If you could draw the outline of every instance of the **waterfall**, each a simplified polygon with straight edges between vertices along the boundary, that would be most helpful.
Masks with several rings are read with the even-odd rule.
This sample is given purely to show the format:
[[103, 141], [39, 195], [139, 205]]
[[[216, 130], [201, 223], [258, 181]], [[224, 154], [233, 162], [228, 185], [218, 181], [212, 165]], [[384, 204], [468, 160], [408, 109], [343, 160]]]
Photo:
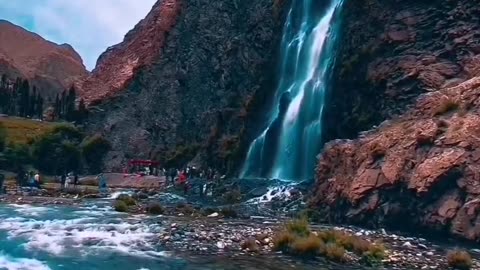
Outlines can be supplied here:
[[251, 143], [240, 178], [269, 178], [287, 180], [299, 180], [308, 179], [313, 176], [316, 158], [322, 147], [322, 113], [332, 65], [335, 58], [336, 20], [335, 15], [342, 5], [343, 0], [292, 0], [292, 5], [288, 13], [282, 40], [281, 57], [281, 64], [278, 85], [275, 98], [277, 106], [271, 112], [269, 124], [265, 130]]

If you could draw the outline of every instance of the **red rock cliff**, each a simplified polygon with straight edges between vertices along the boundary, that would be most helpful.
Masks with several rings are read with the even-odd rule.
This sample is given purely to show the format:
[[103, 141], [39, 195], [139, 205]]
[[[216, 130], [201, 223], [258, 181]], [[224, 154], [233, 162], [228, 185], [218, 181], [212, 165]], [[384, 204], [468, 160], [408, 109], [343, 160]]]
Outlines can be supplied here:
[[176, 19], [180, 11], [180, 0], [159, 0], [153, 7], [145, 19], [139, 22], [125, 37], [123, 42], [109, 48], [100, 57], [95, 68], [90, 75], [83, 83], [81, 87], [81, 94], [88, 103], [96, 103], [106, 98], [112, 97], [124, 88], [128, 82], [130, 82], [138, 68], [150, 65], [160, 54], [168, 33], [175, 24]]
[[413, 108], [401, 117], [384, 123], [378, 128], [355, 140], [338, 140], [328, 144], [320, 158], [317, 173], [317, 183], [312, 204], [326, 210], [334, 220], [376, 225], [388, 225], [412, 229], [427, 228], [432, 231], [447, 232], [472, 240], [480, 240], [480, 111], [480, 77], [475, 77], [457, 86], [422, 95]]
[[46, 40], [38, 35], [28, 31], [7, 21], [0, 20], [0, 73], [4, 73], [11, 77], [21, 77], [29, 79], [43, 91], [47, 93], [54, 93], [68, 88], [74, 83], [81, 81], [86, 77], [88, 73], [84, 66], [81, 58], [75, 50], [68, 44], [58, 45]]
[[[478, 40], [480, 33], [480, 24], [475, 16], [480, 10], [475, 3], [465, 0], [430, 1], [361, 0], [346, 2], [344, 36], [339, 62], [334, 75], [335, 81], [325, 115], [328, 138], [353, 138], [353, 140], [336, 140], [327, 144], [320, 158], [317, 171], [317, 180], [311, 203], [333, 221], [375, 226], [388, 226], [403, 230], [414, 230], [425, 229], [429, 232], [450, 233], [467, 239], [480, 240], [480, 151], [480, 52]], [[358, 136], [358, 131], [373, 129]], [[377, 128], [372, 127], [390, 118]]]

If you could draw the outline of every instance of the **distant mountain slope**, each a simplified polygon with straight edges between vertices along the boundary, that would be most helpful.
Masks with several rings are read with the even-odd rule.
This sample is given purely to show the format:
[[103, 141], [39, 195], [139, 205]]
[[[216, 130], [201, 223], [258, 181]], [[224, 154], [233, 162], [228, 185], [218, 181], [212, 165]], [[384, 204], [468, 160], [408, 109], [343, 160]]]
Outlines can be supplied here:
[[49, 41], [36, 34], [26, 30], [5, 20], [0, 20], [0, 74], [6, 74], [9, 78], [22, 77], [28, 79], [42, 91], [46, 94], [50, 95], [68, 88], [74, 83], [77, 84], [83, 80], [89, 73], [86, 69], [80, 56], [70, 45], [66, 44], [59, 45]]

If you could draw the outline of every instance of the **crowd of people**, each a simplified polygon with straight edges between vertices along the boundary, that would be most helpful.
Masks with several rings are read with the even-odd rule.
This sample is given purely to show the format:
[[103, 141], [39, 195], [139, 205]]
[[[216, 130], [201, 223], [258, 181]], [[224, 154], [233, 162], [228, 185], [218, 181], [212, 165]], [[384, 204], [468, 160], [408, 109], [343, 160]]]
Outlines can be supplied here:
[[39, 172], [30, 171], [30, 172], [19, 171], [16, 178], [18, 187], [30, 187], [41, 188], [41, 177]]
[[[222, 177], [219, 172], [211, 168], [199, 169], [194, 166], [188, 166], [181, 169], [173, 168], [166, 169], [164, 168], [150, 168], [149, 175], [163, 176], [166, 180], [166, 187], [168, 188], [173, 187], [181, 189], [184, 194], [193, 193], [203, 196], [211, 196], [215, 185], [222, 179]], [[29, 171], [31, 172], [17, 171], [17, 187], [24, 187], [41, 188], [42, 180], [39, 172]], [[66, 190], [73, 186], [75, 189], [79, 184], [79, 176], [76, 172], [64, 173], [54, 177], [54, 181], [60, 184], [60, 190]], [[97, 178], [99, 185], [99, 189], [105, 190], [108, 189], [105, 176], [103, 174], [99, 174]], [[3, 179], [0, 174], [0, 190], [3, 185]]]
[[58, 175], [57, 177], [57, 181], [55, 182], [60, 182], [62, 191], [63, 190], [68, 188], [73, 184], [74, 188], [75, 187], [79, 184], [79, 177], [77, 173], [75, 172], [70, 172], [69, 174], [65, 173], [60, 176], [60, 181], [58, 181]]
[[209, 195], [212, 191], [215, 184], [222, 178], [218, 172], [210, 168], [204, 170], [200, 170], [193, 166], [189, 166], [180, 170], [175, 168], [171, 168], [167, 170], [164, 170], [164, 176], [166, 177], [167, 185], [173, 186], [177, 186], [183, 189], [184, 194], [188, 194], [192, 189], [201, 196]]

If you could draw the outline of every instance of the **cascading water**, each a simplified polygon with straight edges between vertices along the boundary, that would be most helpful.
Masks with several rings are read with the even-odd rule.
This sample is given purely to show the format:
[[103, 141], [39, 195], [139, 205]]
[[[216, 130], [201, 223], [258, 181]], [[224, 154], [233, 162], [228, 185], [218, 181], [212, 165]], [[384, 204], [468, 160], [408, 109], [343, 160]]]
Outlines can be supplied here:
[[328, 86], [330, 71], [335, 58], [336, 20], [335, 15], [342, 5], [343, 0], [293, 0], [287, 18], [282, 41], [282, 63], [276, 95], [277, 107], [271, 114], [270, 124], [250, 146], [241, 176], [243, 178], [270, 178], [286, 180], [300, 180], [312, 178], [317, 155], [321, 149], [322, 143], [321, 135], [322, 131], [321, 121], [324, 104], [324, 97]]

